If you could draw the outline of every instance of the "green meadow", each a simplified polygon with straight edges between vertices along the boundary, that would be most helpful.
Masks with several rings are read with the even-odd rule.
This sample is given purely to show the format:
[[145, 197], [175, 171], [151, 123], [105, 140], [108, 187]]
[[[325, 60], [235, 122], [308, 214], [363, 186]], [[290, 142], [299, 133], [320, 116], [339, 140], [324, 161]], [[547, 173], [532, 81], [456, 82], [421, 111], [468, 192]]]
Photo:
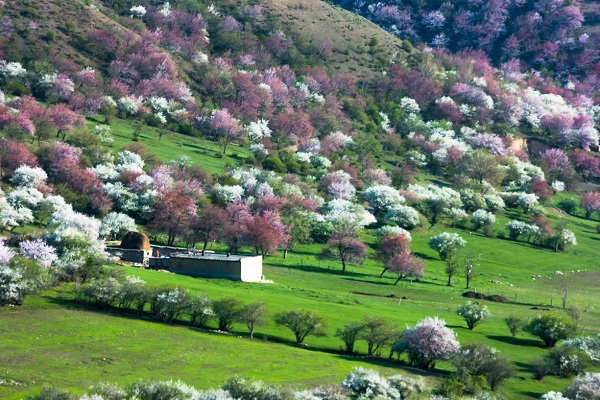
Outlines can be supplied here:
[[[464, 227], [450, 228], [442, 223], [413, 230], [411, 250], [426, 261], [425, 277], [419, 282], [402, 281], [394, 285], [395, 277], [389, 273], [379, 278], [383, 266], [375, 257], [377, 245], [373, 230], [366, 230], [362, 240], [369, 245], [370, 258], [362, 266], [350, 266], [342, 276], [340, 263], [318, 259], [322, 244], [299, 245], [284, 259], [281, 254], [265, 258], [263, 273], [271, 283], [243, 283], [195, 278], [124, 266], [106, 266], [143, 279], [150, 285], [176, 285], [213, 298], [234, 296], [246, 302], [264, 301], [270, 314], [269, 323], [259, 328], [251, 340], [244, 325], [237, 324], [232, 334], [219, 333], [211, 329], [189, 328], [185, 320], [167, 324], [115, 310], [98, 310], [74, 301], [74, 284], [64, 285], [27, 297], [23, 306], [0, 308], [0, 398], [19, 399], [37, 392], [42, 385], [49, 385], [81, 392], [94, 383], [108, 381], [123, 384], [142, 379], [179, 379], [198, 388], [216, 388], [229, 376], [238, 374], [275, 383], [287, 388], [301, 389], [319, 385], [339, 384], [353, 368], [360, 366], [376, 369], [387, 375], [400, 373], [420, 375], [434, 385], [453, 371], [448, 362], [438, 362], [434, 370], [425, 372], [408, 367], [404, 359], [389, 359], [389, 347], [383, 349], [379, 357], [366, 357], [366, 344], [359, 340], [355, 357], [342, 354], [342, 341], [335, 337], [335, 331], [347, 323], [371, 316], [385, 318], [401, 330], [428, 316], [437, 316], [446, 320], [463, 344], [478, 342], [492, 346], [510, 358], [517, 368], [517, 376], [506, 383], [500, 390], [509, 400], [533, 399], [550, 390], [563, 390], [570, 381], [551, 377], [533, 380], [532, 362], [547, 352], [540, 340], [522, 332], [512, 338], [502, 319], [510, 315], [530, 318], [542, 313], [566, 313], [561, 307], [561, 288], [554, 271], [574, 272], [566, 307], [576, 307], [581, 311], [580, 330], [588, 335], [600, 333], [600, 315], [597, 295], [600, 269], [597, 247], [600, 236], [595, 229], [598, 222], [565, 214], [552, 204], [546, 205], [552, 219], [567, 219], [569, 227], [576, 235], [579, 244], [559, 253], [527, 242], [488, 237]], [[500, 295], [508, 299], [506, 303], [485, 302], [492, 314], [491, 318], [470, 332], [455, 310], [464, 302], [465, 280], [462, 275], [455, 276], [452, 287], [446, 286], [444, 264], [426, 244], [430, 237], [443, 231], [457, 232], [468, 242], [465, 250], [481, 255], [471, 289], [489, 295]], [[144, 127], [139, 141], [164, 162], [185, 154], [212, 173], [222, 172], [227, 166], [240, 165], [248, 152], [233, 144], [222, 157], [219, 145], [213, 142], [169, 132], [159, 140], [156, 128]], [[271, 317], [280, 311], [307, 308], [323, 316], [328, 322], [327, 337], [308, 337], [302, 347], [294, 345], [292, 332], [275, 324]], [[112, 127], [115, 151], [132, 141], [133, 124], [113, 117]], [[516, 218], [528, 221], [529, 217], [512, 209], [500, 215], [494, 229], [497, 234], [505, 232], [504, 223]]]

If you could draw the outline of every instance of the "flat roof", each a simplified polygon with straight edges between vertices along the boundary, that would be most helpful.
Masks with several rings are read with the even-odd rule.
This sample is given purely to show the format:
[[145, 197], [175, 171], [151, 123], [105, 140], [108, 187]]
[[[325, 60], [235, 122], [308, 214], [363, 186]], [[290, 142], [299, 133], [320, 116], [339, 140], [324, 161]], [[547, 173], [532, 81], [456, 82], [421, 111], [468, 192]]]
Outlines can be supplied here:
[[172, 258], [189, 258], [206, 260], [225, 261], [238, 261], [242, 259], [248, 258], [263, 257], [259, 255], [255, 256], [241, 255], [236, 255], [232, 254], [232, 255], [212, 253], [206, 252], [203, 256], [201, 251], [195, 254], [187, 253], [174, 253], [169, 256]]

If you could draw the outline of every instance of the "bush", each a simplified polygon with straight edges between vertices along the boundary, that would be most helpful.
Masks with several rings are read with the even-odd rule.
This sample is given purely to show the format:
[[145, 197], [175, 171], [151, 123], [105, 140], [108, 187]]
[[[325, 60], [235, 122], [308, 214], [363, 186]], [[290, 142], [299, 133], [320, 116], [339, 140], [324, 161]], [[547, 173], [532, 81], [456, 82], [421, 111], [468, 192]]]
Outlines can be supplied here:
[[81, 287], [79, 294], [80, 298], [81, 299], [94, 305], [101, 308], [106, 308], [114, 304], [119, 297], [121, 289], [121, 284], [116, 279], [111, 277], [112, 278], [98, 279]]
[[279, 400], [283, 398], [282, 394], [278, 388], [260, 381], [252, 380], [237, 376], [234, 376], [227, 379], [222, 389], [228, 391], [232, 398], [237, 399], [268, 400]]
[[574, 199], [570, 198], [566, 198], [560, 200], [557, 205], [558, 207], [559, 208], [568, 214], [573, 214], [577, 208], [578, 203]]
[[353, 370], [342, 383], [342, 386], [350, 390], [353, 397], [363, 399], [402, 399], [400, 392], [396, 388], [391, 386], [388, 380], [380, 376], [377, 372], [359, 367]]
[[346, 353], [351, 354], [354, 352], [355, 343], [358, 337], [361, 333], [366, 327], [364, 323], [360, 322], [352, 322], [347, 324], [341, 329], [337, 328], [335, 336], [339, 338], [344, 342], [345, 348]]
[[218, 329], [225, 332], [230, 332], [233, 328], [234, 323], [237, 322], [241, 315], [242, 309], [242, 302], [238, 299], [234, 297], [226, 297], [214, 301], [212, 305], [214, 316], [217, 320], [218, 324]]
[[71, 394], [67, 391], [61, 390], [55, 388], [49, 387], [42, 387], [41, 391], [38, 394], [28, 397], [29, 400], [75, 400], [79, 397]]
[[569, 318], [553, 315], [545, 315], [543, 316], [538, 316], [524, 326], [523, 330], [533, 335], [538, 337], [549, 347], [554, 347], [559, 340], [566, 339], [574, 336], [576, 329], [575, 324]]
[[186, 311], [190, 318], [190, 324], [193, 326], [205, 327], [207, 323], [214, 315], [212, 307], [212, 302], [204, 295], [198, 295], [190, 301], [189, 306]]
[[292, 311], [286, 311], [275, 316], [275, 320], [276, 324], [284, 326], [292, 330], [297, 344], [302, 344], [305, 338], [310, 335], [317, 336], [326, 336], [324, 331], [326, 326], [325, 320], [320, 316], [310, 311], [302, 310], [294, 310]]
[[488, 383], [491, 390], [495, 391], [505, 381], [515, 375], [515, 371], [514, 367], [506, 357], [501, 355], [494, 348], [479, 344], [470, 344], [461, 347], [452, 357], [451, 361], [456, 370], [455, 374], [457, 381], [464, 385], [467, 393], [477, 393], [483, 383], [477, 377], [485, 377], [483, 384]]
[[564, 392], [565, 396], [571, 399], [600, 400], [600, 373], [587, 373], [584, 375], [578, 376]]
[[575, 348], [562, 346], [553, 348], [544, 356], [534, 362], [535, 378], [540, 379], [547, 375], [554, 375], [562, 378], [566, 378], [583, 373], [590, 363], [590, 359], [588, 355], [581, 351]]
[[463, 317], [463, 318], [467, 324], [469, 330], [473, 330], [475, 326], [486, 319], [491, 315], [487, 307], [487, 306], [479, 304], [478, 302], [472, 303], [470, 301], [465, 304], [458, 307], [457, 314]]
[[512, 336], [515, 337], [518, 332], [522, 329], [524, 325], [524, 321], [520, 318], [516, 316], [509, 316], [504, 319], [505, 322]]
[[268, 157], [263, 161], [262, 165], [264, 169], [270, 170], [281, 173], [286, 172], [286, 167], [284, 163], [277, 157], [275, 156], [271, 156], [273, 157]]

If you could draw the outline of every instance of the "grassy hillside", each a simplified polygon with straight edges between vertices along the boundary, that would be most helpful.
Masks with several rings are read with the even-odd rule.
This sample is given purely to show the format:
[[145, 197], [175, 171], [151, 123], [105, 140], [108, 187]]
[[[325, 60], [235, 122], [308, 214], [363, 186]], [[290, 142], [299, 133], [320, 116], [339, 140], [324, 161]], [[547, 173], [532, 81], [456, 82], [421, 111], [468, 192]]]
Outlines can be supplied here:
[[[537, 398], [548, 390], [563, 390], [568, 381], [547, 377], [540, 381], [532, 380], [532, 362], [547, 351], [539, 340], [521, 332], [516, 338], [511, 338], [502, 319], [509, 315], [533, 317], [543, 311], [531, 310], [533, 306], [550, 307], [552, 312], [563, 313], [556, 306], [560, 300], [553, 271], [580, 268], [587, 270], [577, 275], [577, 288], [569, 298], [569, 306], [576, 305], [584, 309], [579, 327], [587, 333], [600, 332], [600, 311], [597, 307], [596, 291], [600, 274], [600, 264], [595, 256], [596, 235], [593, 222], [571, 217], [570, 226], [579, 238], [579, 246], [568, 253], [558, 254], [523, 243], [488, 238], [458, 230], [467, 240], [469, 249], [483, 254], [473, 288], [487, 294], [500, 294], [512, 301], [506, 304], [486, 302], [492, 313], [490, 320], [470, 332], [455, 313], [456, 307], [466, 301], [462, 296], [464, 280], [458, 276], [453, 287], [446, 287], [442, 261], [426, 244], [427, 238], [442, 229], [422, 230], [413, 234], [415, 251], [427, 260], [426, 277], [419, 283], [402, 282], [395, 286], [391, 274], [379, 280], [380, 264], [371, 260], [361, 267], [350, 267], [346, 275], [340, 275], [338, 262], [316, 260], [320, 245], [301, 245], [285, 259], [275, 256], [267, 258], [264, 273], [273, 284], [243, 284], [227, 281], [192, 278], [121, 266], [128, 274], [140, 277], [152, 285], [169, 284], [181, 286], [195, 293], [207, 293], [211, 299], [232, 295], [247, 302], [260, 300], [266, 302], [270, 315], [285, 310], [301, 308], [315, 310], [326, 318], [329, 324], [326, 338], [307, 338], [307, 348], [293, 347], [291, 333], [271, 322], [257, 330], [257, 339], [249, 340], [244, 325], [238, 324], [231, 335], [154, 322], [131, 315], [90, 309], [73, 302], [72, 285], [29, 297], [23, 307], [0, 309], [1, 350], [4, 358], [12, 367], [1, 374], [0, 397], [17, 399], [44, 384], [81, 390], [98, 381], [132, 382], [138, 379], [181, 379], [187, 383], [201, 388], [218, 387], [227, 376], [236, 373], [277, 383], [289, 388], [304, 388], [313, 385], [339, 383], [352, 368], [358, 366], [380, 369], [384, 373], [417, 372], [386, 360], [388, 350], [384, 349], [381, 358], [348, 357], [340, 354], [341, 341], [334, 336], [335, 329], [367, 315], [382, 317], [402, 328], [430, 315], [444, 318], [463, 344], [477, 342], [491, 345], [508, 356], [517, 366], [518, 376], [507, 383], [503, 390], [507, 397], [514, 400]], [[431, 380], [452, 370], [448, 363], [438, 363]], [[359, 340], [358, 353], [366, 352], [365, 343]], [[374, 237], [369, 235], [363, 239], [373, 247]], [[541, 274], [543, 279], [531, 280], [532, 274]]]

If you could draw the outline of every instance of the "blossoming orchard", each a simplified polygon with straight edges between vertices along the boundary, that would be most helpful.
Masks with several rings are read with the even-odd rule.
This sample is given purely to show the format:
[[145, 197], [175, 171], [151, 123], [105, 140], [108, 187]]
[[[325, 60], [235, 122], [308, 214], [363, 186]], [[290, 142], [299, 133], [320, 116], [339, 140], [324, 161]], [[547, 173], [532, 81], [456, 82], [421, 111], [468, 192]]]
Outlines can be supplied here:
[[[592, 0], [548, 0], [441, 2], [334, 0], [205, 2], [200, 0], [131, 2], [66, 0], [41, 2], [0, 1], [0, 351], [12, 367], [0, 373], [0, 398], [140, 398], [273, 400], [291, 396], [300, 399], [547, 399], [599, 399], [600, 321], [595, 305], [600, 262], [596, 252], [600, 231], [600, 12]], [[177, 257], [206, 266], [212, 259], [220, 273], [182, 275]], [[257, 262], [256, 282], [246, 282], [241, 266], [247, 257]], [[176, 360], [181, 366], [170, 370], [167, 383], [161, 367]], [[227, 378], [220, 390], [202, 390]]]

